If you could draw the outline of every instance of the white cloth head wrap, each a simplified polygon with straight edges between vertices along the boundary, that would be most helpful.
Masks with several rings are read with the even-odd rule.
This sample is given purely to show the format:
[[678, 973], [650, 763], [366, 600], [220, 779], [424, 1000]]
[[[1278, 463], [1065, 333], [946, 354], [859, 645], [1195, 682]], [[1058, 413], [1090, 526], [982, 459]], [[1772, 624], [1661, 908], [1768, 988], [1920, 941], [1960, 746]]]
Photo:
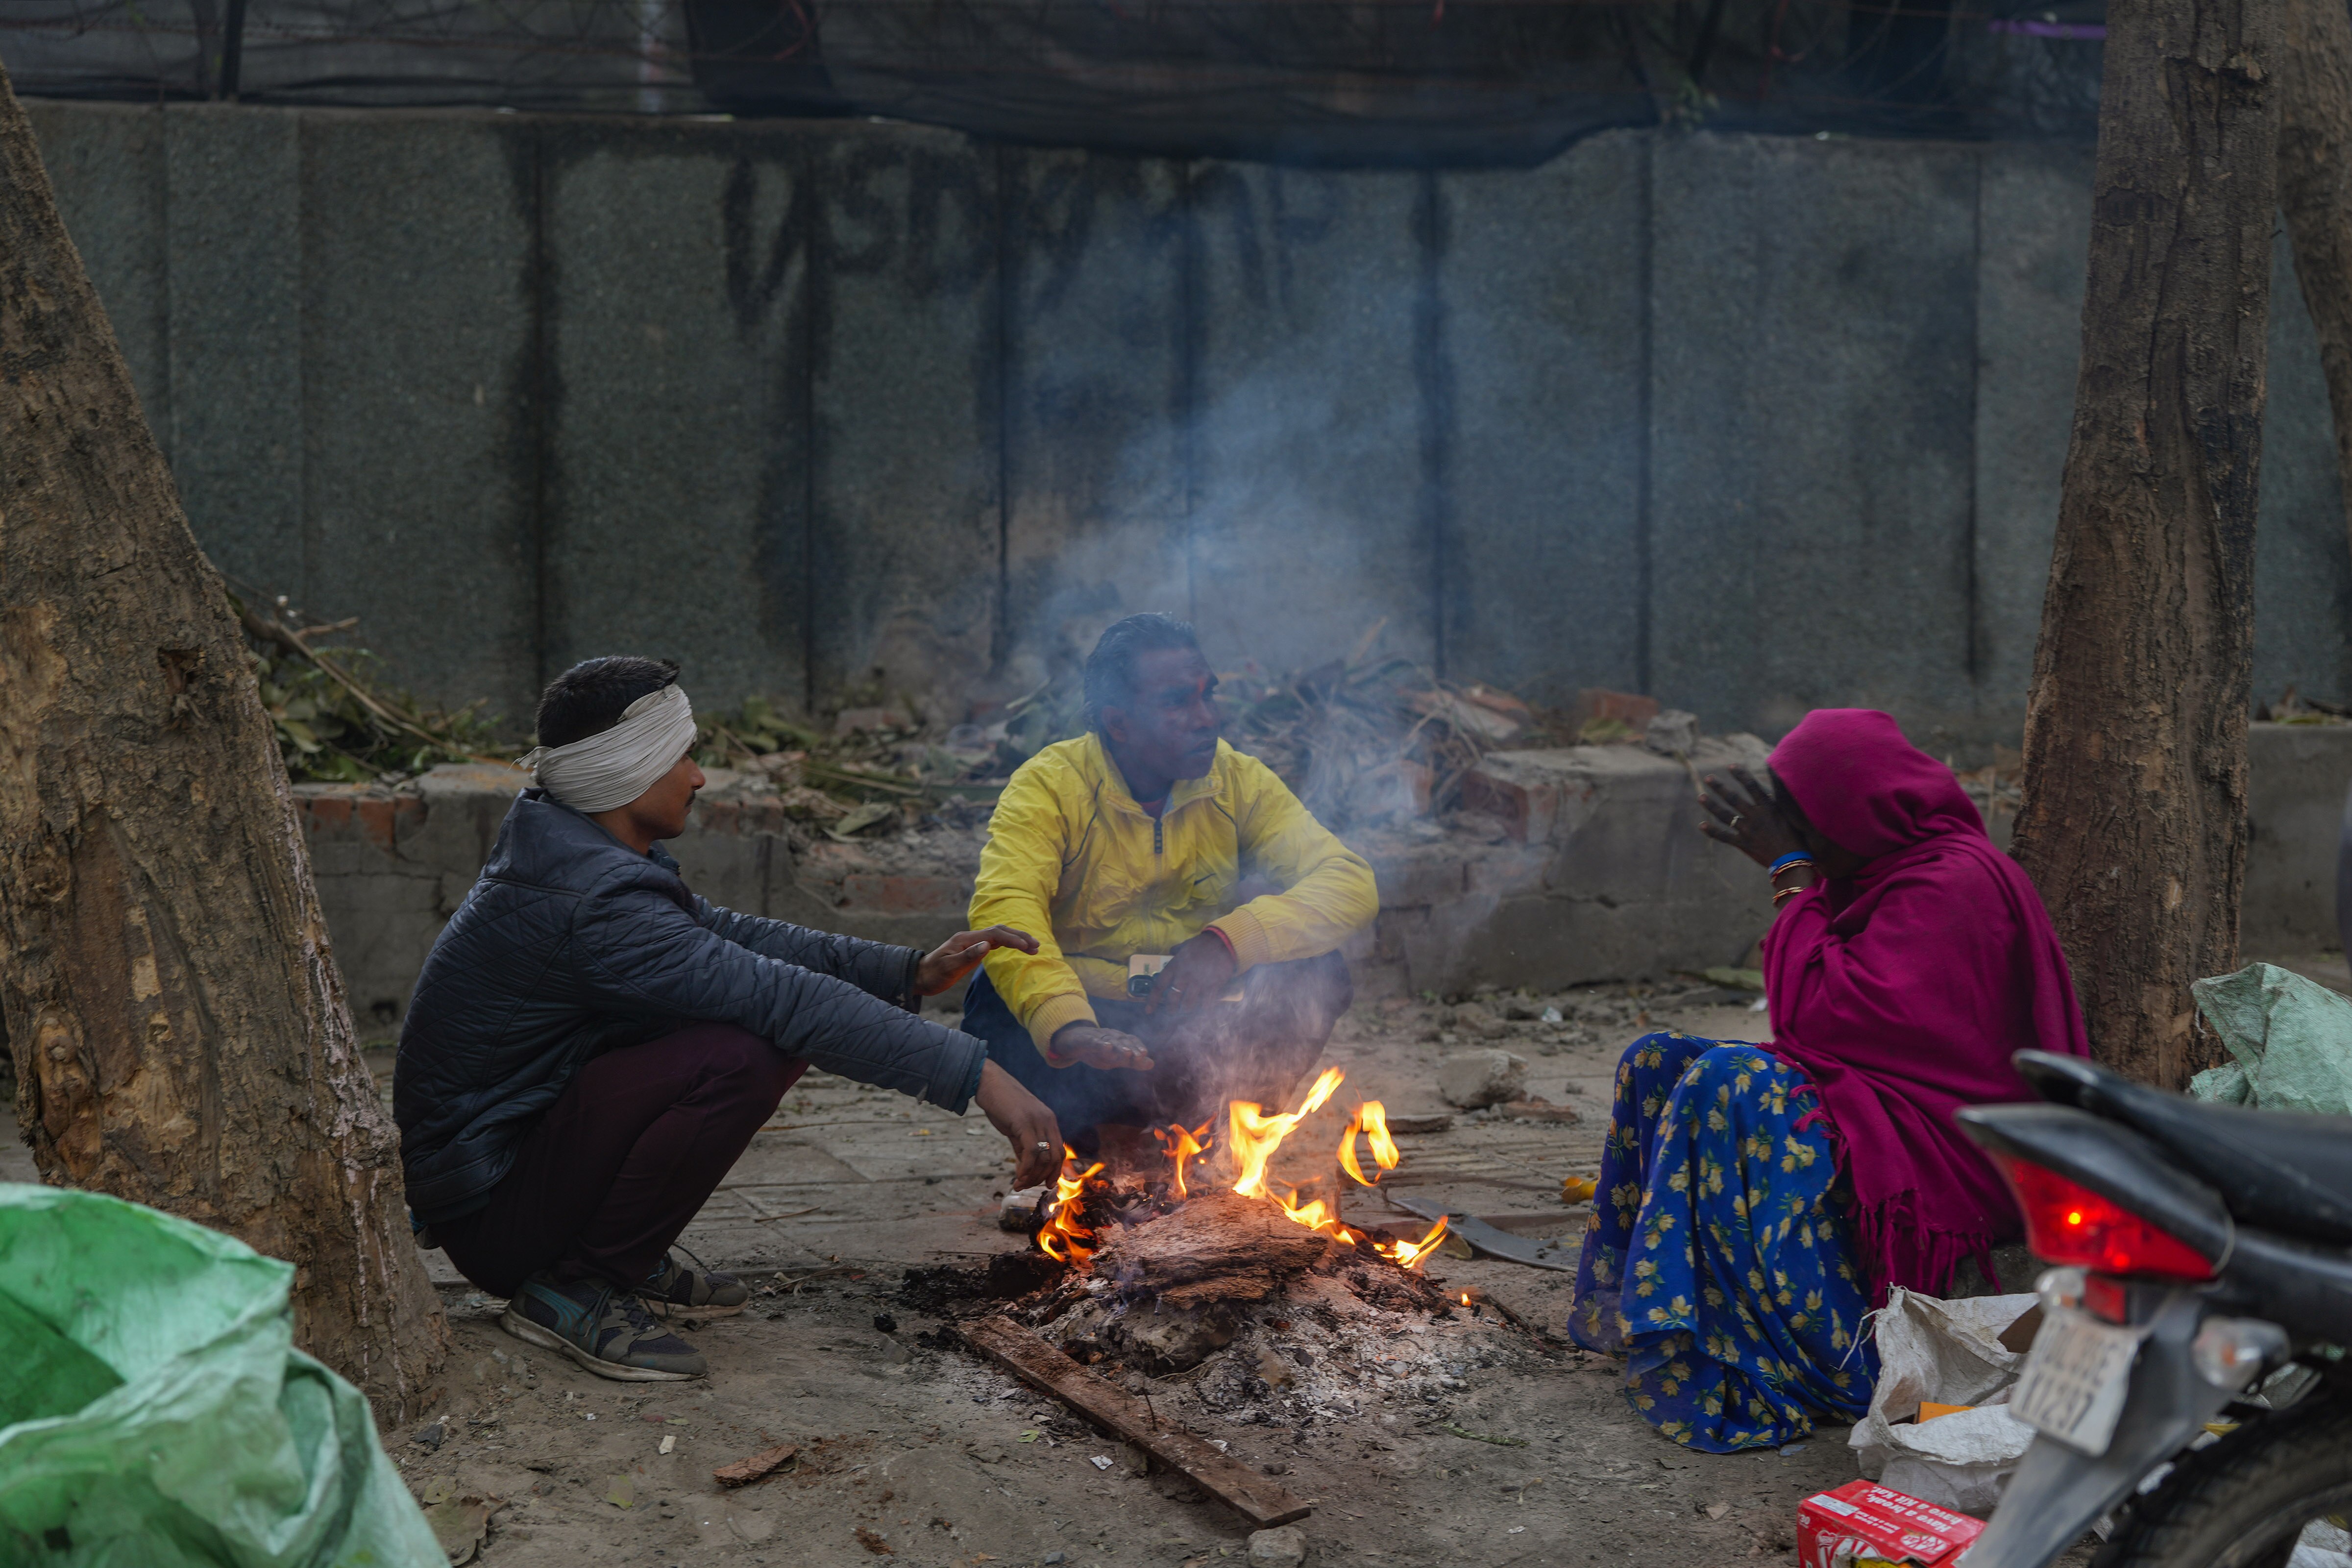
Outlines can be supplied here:
[[612, 728], [563, 746], [536, 749], [520, 760], [522, 765], [535, 770], [535, 782], [564, 805], [589, 816], [629, 804], [659, 781], [692, 748], [697, 735], [690, 704], [681, 688], [674, 684], [633, 701]]

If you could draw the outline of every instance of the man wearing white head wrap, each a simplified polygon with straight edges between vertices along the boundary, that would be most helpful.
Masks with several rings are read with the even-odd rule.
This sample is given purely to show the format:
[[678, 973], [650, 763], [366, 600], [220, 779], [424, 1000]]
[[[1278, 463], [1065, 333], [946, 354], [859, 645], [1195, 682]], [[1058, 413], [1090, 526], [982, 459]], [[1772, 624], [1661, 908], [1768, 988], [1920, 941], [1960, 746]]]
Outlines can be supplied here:
[[718, 908], [691, 892], [659, 842], [682, 833], [704, 777], [693, 760], [694, 718], [673, 666], [620, 657], [589, 660], [557, 678], [540, 703], [534, 786], [517, 796], [476, 886], [435, 944], [404, 1025], [394, 1088], [410, 1203], [425, 1245], [441, 1247], [469, 1280], [509, 1300], [508, 1331], [609, 1378], [641, 1381], [701, 1376], [705, 1359], [655, 1320], [682, 1310], [707, 1317], [740, 1311], [749, 1294], [734, 1278], [682, 1266], [668, 1249], [807, 1065], [921, 1097], [960, 1113], [975, 1102], [1013, 1145], [1018, 1185], [1040, 1182], [1057, 1167], [1062, 1141], [1052, 1112], [992, 1061], [979, 1040], [920, 1018], [919, 997], [947, 989], [995, 947], [1034, 951], [1034, 939], [1004, 926], [959, 933], [929, 953], [835, 935]]
[[654, 787], [691, 751], [696, 735], [691, 706], [681, 688], [673, 683], [632, 701], [612, 727], [565, 745], [540, 747], [523, 757], [521, 764], [533, 770], [535, 782], [565, 805], [590, 816], [631, 804]]

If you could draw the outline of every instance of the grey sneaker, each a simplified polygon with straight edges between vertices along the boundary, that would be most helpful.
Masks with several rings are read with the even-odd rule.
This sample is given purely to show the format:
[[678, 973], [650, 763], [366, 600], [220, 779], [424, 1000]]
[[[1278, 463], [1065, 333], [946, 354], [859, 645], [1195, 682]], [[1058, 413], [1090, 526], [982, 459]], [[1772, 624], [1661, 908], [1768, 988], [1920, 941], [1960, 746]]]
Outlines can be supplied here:
[[637, 1290], [637, 1295], [656, 1316], [667, 1319], [681, 1317], [713, 1318], [740, 1313], [750, 1299], [750, 1290], [732, 1274], [685, 1268], [674, 1255], [667, 1255]]
[[704, 1355], [657, 1324], [636, 1296], [592, 1279], [561, 1284], [543, 1272], [523, 1281], [500, 1320], [507, 1331], [526, 1342], [560, 1352], [597, 1375], [622, 1381], [676, 1381], [708, 1375]]

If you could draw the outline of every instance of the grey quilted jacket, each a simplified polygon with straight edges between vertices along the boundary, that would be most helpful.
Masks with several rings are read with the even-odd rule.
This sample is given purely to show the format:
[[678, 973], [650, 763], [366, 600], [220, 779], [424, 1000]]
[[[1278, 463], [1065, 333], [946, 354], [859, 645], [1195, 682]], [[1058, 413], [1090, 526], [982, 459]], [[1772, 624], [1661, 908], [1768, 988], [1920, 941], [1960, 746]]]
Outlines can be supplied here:
[[479, 879], [434, 944], [400, 1036], [394, 1095], [410, 1207], [425, 1225], [479, 1209], [512, 1164], [517, 1145], [583, 1064], [604, 1050], [645, 1042], [694, 1022], [734, 1023], [831, 1073], [917, 1095], [960, 1114], [977, 1088], [986, 1049], [977, 1039], [918, 1017], [912, 986], [919, 952], [721, 910], [689, 891], [666, 852], [636, 853], [584, 816], [530, 788], [509, 810]]

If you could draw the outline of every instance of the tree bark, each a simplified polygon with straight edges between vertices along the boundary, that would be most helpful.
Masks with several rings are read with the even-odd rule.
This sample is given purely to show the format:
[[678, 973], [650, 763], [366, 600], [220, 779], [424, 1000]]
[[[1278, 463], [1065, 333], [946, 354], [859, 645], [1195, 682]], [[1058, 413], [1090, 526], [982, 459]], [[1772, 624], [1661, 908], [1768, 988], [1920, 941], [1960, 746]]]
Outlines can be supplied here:
[[387, 1418], [403, 1417], [446, 1352], [446, 1329], [407, 1229], [396, 1136], [374, 1093], [333, 962], [285, 770], [221, 581], [196, 545], [99, 300], [62, 226], [26, 119], [0, 70], [0, 1008], [16, 1069], [18, 1112], [45, 1179], [142, 1202], [221, 1229], [293, 1264], [297, 1342], [364, 1389]]
[[2189, 983], [2234, 967], [2245, 847], [2246, 728], [2250, 705], [2253, 538], [2264, 387], [2271, 236], [2276, 191], [2275, 16], [2266, 0], [2116, 0], [2109, 9], [2080, 374], [2053, 563], [2025, 729], [2024, 799], [2014, 849], [2048, 903], [2072, 965], [2096, 1057], [2136, 1079], [2177, 1088], [2201, 1063]]
[[2282, 0], [2280, 48], [2277, 55], [2279, 197], [2293, 249], [2297, 279], [2315, 329], [2332, 412], [2347, 525], [2352, 525], [2352, 16], [2342, 0]]

